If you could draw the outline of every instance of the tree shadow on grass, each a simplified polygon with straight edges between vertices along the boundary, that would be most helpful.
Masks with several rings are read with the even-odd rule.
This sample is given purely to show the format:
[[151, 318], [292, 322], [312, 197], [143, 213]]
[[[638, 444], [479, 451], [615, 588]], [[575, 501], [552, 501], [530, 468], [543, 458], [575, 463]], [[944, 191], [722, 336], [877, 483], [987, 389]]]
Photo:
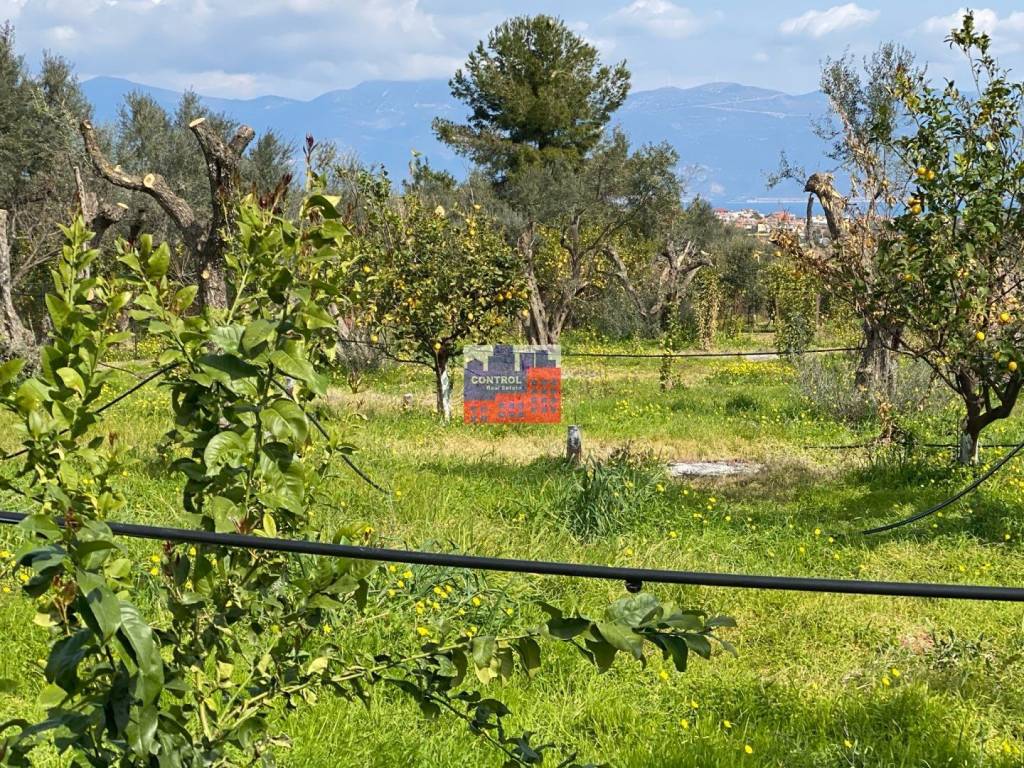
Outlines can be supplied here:
[[[730, 690], [731, 699], [742, 704], [731, 715], [726, 707], [714, 721], [698, 720], [685, 731], [676, 728], [680, 738], [659, 740], [657, 765], [675, 768], [732, 768], [736, 766], [785, 766], [789, 768], [818, 768], [822, 766], [919, 766], [936, 765], [1019, 767], [1019, 756], [1005, 755], [1001, 759], [987, 753], [977, 739], [977, 724], [957, 709], [949, 697], [934, 694], [922, 685], [910, 685], [894, 690], [849, 690], [834, 698], [806, 696], [807, 690], [768, 684], [756, 689]], [[624, 760], [623, 765], [636, 766], [650, 764], [640, 755]], [[729, 730], [721, 725], [726, 718], [733, 724]]]

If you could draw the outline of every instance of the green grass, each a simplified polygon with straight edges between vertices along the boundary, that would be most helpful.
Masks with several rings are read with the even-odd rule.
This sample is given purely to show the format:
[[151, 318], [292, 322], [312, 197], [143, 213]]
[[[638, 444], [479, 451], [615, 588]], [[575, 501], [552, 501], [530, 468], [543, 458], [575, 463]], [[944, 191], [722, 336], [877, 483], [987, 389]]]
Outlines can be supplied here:
[[[360, 448], [356, 461], [374, 478], [399, 493], [384, 499], [342, 467], [326, 485], [327, 497], [316, 513], [324, 525], [364, 519], [387, 545], [433, 546], [480, 554], [671, 568], [854, 578], [1024, 584], [1021, 506], [1024, 466], [1012, 464], [990, 484], [942, 517], [871, 540], [849, 534], [937, 501], [972, 477], [939, 451], [920, 451], [908, 461], [810, 449], [806, 445], [855, 441], [871, 435], [871, 424], [853, 430], [828, 418], [800, 398], [786, 363], [700, 360], [678, 363], [679, 385], [665, 393], [657, 385], [658, 361], [565, 359], [562, 421], [582, 425], [586, 454], [601, 457], [626, 444], [664, 459], [750, 459], [766, 463], [765, 473], [745, 481], [664, 482], [665, 490], [601, 536], [578, 539], [568, 531], [564, 500], [576, 480], [560, 461], [566, 425], [438, 426], [430, 412], [430, 373], [413, 367], [393, 367], [369, 378], [365, 393], [349, 394], [341, 382], [324, 404], [327, 424]], [[508, 725], [566, 745], [583, 759], [625, 766], [1012, 766], [1024, 760], [1024, 611], [1017, 605], [717, 589], [648, 587], [664, 598], [737, 618], [738, 628], [723, 632], [740, 650], [737, 658], [720, 653], [662, 681], [659, 657], [642, 666], [622, 660], [601, 676], [570, 648], [547, 645], [540, 675], [494, 687], [514, 712]], [[352, 652], [413, 643], [416, 625], [512, 629], [540, 621], [536, 600], [594, 612], [624, 593], [619, 583], [417, 569], [409, 580], [399, 570], [377, 575], [366, 615], [331, 638]], [[327, 697], [279, 722], [295, 746], [280, 760], [287, 766], [501, 765], [500, 757], [458, 722], [422, 720], [414, 704], [383, 688], [368, 706]], [[164, 470], [156, 446], [167, 417], [165, 393], [149, 388], [111, 414], [111, 426], [134, 447], [137, 465], [124, 479], [134, 521], [180, 524], [177, 481]], [[31, 664], [45, 653], [45, 630], [32, 624], [33, 607], [14, 590], [0, 596], [0, 677], [17, 681], [14, 694], [0, 693], [0, 718], [38, 713], [33, 700], [41, 679]], [[950, 412], [915, 416], [918, 432], [942, 440]], [[125, 542], [138, 559], [142, 594], [147, 583], [146, 560], [156, 544]], [[1024, 436], [1024, 426], [1016, 418], [993, 430], [990, 441]], [[433, 609], [431, 587], [451, 583], [455, 592]], [[0, 532], [0, 549], [18, 544], [10, 530]], [[414, 393], [414, 408], [401, 409], [405, 392]], [[1, 446], [10, 448], [18, 439], [9, 429]]]

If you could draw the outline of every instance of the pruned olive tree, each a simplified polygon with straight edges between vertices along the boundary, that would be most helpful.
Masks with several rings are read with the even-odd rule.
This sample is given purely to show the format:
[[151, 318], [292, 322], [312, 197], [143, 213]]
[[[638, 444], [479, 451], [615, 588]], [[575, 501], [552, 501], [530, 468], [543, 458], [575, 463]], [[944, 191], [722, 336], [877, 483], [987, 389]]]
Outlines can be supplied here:
[[163, 210], [179, 232], [185, 246], [194, 257], [200, 290], [199, 299], [202, 306], [223, 309], [229, 304], [224, 274], [225, 229], [230, 226], [231, 199], [237, 194], [243, 153], [255, 135], [253, 129], [244, 125], [236, 127], [230, 139], [226, 139], [205, 115], [189, 120], [188, 127], [200, 148], [209, 189], [209, 211], [202, 211], [183, 194], [176, 190], [163, 175], [153, 170], [138, 173], [126, 171], [120, 164], [111, 163], [103, 150], [95, 129], [89, 120], [82, 120], [79, 127], [89, 159], [98, 174], [116, 187], [148, 196]]
[[[909, 119], [893, 92], [893, 83], [915, 71], [912, 53], [890, 42], [881, 46], [858, 67], [852, 55], [826, 60], [819, 83], [830, 104], [830, 117], [815, 126], [816, 135], [830, 143], [829, 155], [850, 181], [846, 193], [837, 190], [833, 173], [819, 170], [809, 175], [785, 162], [773, 182], [788, 178], [801, 181], [808, 196], [806, 233], [803, 240], [790, 231], [777, 231], [771, 237], [778, 248], [814, 275], [852, 309], [862, 326], [863, 351], [855, 373], [855, 386], [891, 398], [896, 384], [896, 357], [903, 333], [903, 316], [890, 312], [883, 297], [886, 287], [878, 265], [879, 238], [884, 224], [898, 208], [911, 175], [901, 155], [894, 150], [895, 137]], [[826, 218], [829, 241], [823, 245], [812, 241], [811, 217], [816, 199]]]
[[[579, 303], [600, 295], [612, 280], [620, 279], [621, 239], [630, 234], [648, 234], [656, 221], [668, 220], [670, 211], [678, 211], [681, 188], [675, 169], [678, 159], [674, 150], [666, 144], [646, 146], [632, 152], [626, 136], [617, 130], [580, 162], [553, 161], [524, 168], [506, 182], [498, 214], [509, 231], [515, 235], [529, 293], [527, 337], [534, 344], [557, 343]], [[663, 251], [669, 255], [671, 286], [678, 287], [691, 266], [684, 244], [667, 239]]]

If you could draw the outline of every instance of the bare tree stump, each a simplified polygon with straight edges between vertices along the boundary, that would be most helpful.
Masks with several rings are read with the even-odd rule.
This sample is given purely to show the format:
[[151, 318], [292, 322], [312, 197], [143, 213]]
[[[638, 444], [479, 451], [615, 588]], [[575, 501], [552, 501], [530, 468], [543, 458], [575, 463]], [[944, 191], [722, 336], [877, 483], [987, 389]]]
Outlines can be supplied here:
[[579, 425], [569, 425], [567, 434], [566, 455], [567, 462], [577, 467], [582, 461], [582, 435]]

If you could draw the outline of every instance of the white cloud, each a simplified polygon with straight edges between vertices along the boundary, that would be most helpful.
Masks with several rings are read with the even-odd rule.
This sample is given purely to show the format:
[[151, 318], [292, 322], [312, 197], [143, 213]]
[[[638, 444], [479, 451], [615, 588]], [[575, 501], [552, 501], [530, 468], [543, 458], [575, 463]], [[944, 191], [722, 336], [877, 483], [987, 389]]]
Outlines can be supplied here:
[[76, 31], [73, 27], [66, 25], [58, 25], [50, 28], [46, 30], [46, 34], [54, 43], [69, 43], [75, 40], [78, 35]]
[[0, 0], [0, 22], [7, 20], [13, 20], [17, 18], [26, 4], [27, 0]]
[[784, 20], [779, 27], [780, 32], [789, 35], [800, 35], [819, 38], [836, 31], [873, 23], [881, 12], [862, 8], [855, 3], [848, 3], [843, 5], [835, 6], [822, 11], [810, 10], [799, 16]]
[[[1019, 32], [1024, 31], [1024, 12], [1020, 11], [1012, 12], [1002, 19], [994, 9], [984, 8], [974, 10], [975, 25], [977, 30], [984, 32], [992, 36], [1013, 32]], [[959, 27], [966, 12], [966, 8], [961, 8], [946, 16], [936, 16], [928, 18], [922, 25], [922, 30], [928, 34], [947, 34], [953, 29]]]
[[635, 0], [630, 5], [620, 8], [608, 18], [619, 25], [634, 28], [656, 36], [677, 39], [690, 36], [702, 27], [702, 22], [690, 9], [676, 5], [668, 0]]

